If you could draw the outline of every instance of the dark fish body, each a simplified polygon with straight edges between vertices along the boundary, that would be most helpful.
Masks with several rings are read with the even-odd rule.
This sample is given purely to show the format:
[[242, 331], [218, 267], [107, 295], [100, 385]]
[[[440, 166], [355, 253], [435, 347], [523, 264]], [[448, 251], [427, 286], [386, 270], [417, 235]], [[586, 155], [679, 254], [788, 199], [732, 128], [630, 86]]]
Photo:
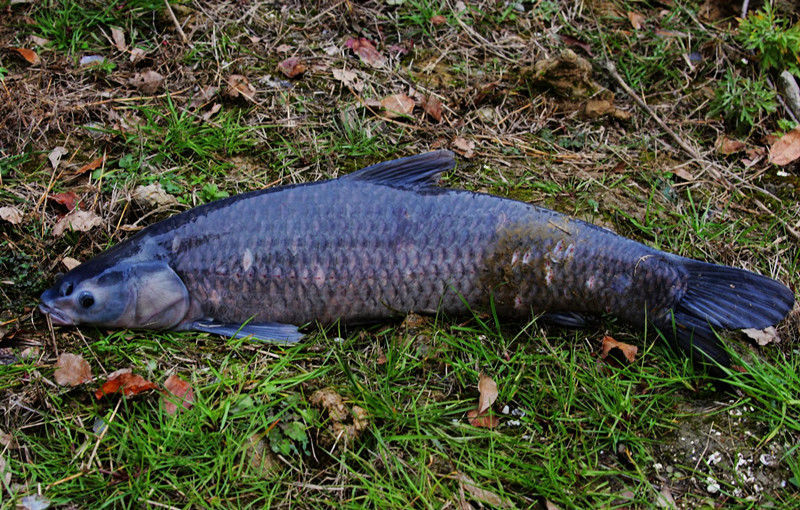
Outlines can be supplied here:
[[[782, 319], [795, 301], [792, 293], [781, 283], [743, 270], [699, 262], [658, 251], [601, 228], [543, 208], [490, 195], [435, 187], [431, 181], [441, 172], [452, 168], [452, 153], [440, 151], [377, 165], [338, 179], [248, 193], [201, 206], [148, 227], [135, 236], [68, 273], [61, 282], [44, 294], [42, 308], [59, 323], [91, 322], [113, 326], [191, 329], [231, 334], [250, 321], [240, 333], [290, 340], [300, 337], [290, 325], [341, 320], [355, 322], [371, 321], [414, 311], [459, 313], [488, 308], [490, 299], [499, 316], [521, 318], [544, 312], [565, 323], [573, 320], [577, 314], [594, 315], [610, 313], [642, 326], [647, 320], [662, 329], [674, 330], [679, 344], [691, 351], [691, 343], [719, 361], [726, 361], [709, 328], [764, 328]], [[125, 300], [133, 292], [136, 303], [111, 308], [119, 317], [80, 318], [81, 304], [60, 315], [55, 301], [72, 297], [84, 281], [94, 307], [97, 295], [109, 291], [108, 302]], [[128, 280], [140, 281], [134, 292], [110, 291], [109, 285], [121, 285]]]

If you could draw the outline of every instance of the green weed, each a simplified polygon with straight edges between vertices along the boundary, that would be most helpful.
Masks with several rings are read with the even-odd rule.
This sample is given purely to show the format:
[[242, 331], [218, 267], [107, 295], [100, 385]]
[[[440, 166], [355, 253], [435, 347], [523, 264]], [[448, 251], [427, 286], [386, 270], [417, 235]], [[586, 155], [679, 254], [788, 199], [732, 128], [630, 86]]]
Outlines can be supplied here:
[[728, 69], [724, 77], [715, 90], [715, 98], [712, 102], [708, 113], [709, 117], [720, 115], [737, 130], [743, 132], [748, 132], [768, 114], [776, 111], [778, 106], [775, 91], [767, 85], [763, 79], [753, 79], [742, 76], [736, 71]]

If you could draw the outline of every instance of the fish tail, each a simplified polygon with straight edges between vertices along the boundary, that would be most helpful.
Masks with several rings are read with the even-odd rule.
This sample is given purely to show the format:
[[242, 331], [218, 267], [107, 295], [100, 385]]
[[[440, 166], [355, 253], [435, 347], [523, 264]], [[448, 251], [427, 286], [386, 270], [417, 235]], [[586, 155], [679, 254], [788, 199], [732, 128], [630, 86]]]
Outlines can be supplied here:
[[730, 366], [730, 359], [713, 329], [763, 329], [776, 324], [786, 316], [795, 304], [794, 292], [780, 282], [745, 270], [683, 258], [678, 259], [688, 273], [687, 290], [672, 311], [672, 316], [666, 319], [666, 326], [673, 329], [678, 347], [693, 358], [707, 361], [711, 360], [724, 366]]

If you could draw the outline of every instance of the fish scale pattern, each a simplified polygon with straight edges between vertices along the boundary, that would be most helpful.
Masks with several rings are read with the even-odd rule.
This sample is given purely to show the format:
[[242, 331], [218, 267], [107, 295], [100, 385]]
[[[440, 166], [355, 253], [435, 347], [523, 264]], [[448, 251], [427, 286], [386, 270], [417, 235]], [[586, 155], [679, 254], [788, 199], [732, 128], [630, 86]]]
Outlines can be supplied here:
[[284, 189], [278, 193], [250, 194], [219, 207], [200, 212], [166, 232], [161, 242], [171, 264], [206, 317], [233, 324], [249, 320], [302, 324], [317, 320], [324, 323], [337, 320], [366, 321], [414, 311], [459, 313], [486, 306], [491, 295], [501, 315], [522, 317], [545, 311], [613, 312], [635, 323], [643, 323], [645, 313], [663, 315], [684, 293], [683, 275], [654, 249], [617, 236], [606, 230], [550, 211], [507, 199], [458, 190], [424, 193], [366, 182], [335, 180]]

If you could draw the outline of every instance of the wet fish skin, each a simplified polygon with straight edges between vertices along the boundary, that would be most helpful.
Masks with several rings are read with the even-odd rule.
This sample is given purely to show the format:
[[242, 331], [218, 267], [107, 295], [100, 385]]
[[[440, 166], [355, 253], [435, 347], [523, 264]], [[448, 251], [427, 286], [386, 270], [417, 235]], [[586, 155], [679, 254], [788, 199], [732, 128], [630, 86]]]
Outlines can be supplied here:
[[[243, 322], [266, 325], [259, 336], [274, 335], [290, 341], [300, 337], [279, 325], [300, 325], [315, 321], [370, 321], [414, 311], [459, 314], [493, 305], [501, 317], [524, 318], [536, 313], [614, 314], [640, 326], [649, 321], [665, 331], [673, 328], [676, 341], [691, 354], [697, 349], [723, 363], [727, 361], [710, 328], [764, 328], [777, 322], [790, 310], [795, 298], [789, 289], [774, 280], [739, 269], [707, 264], [658, 251], [593, 225], [539, 207], [491, 195], [434, 187], [435, 176], [453, 166], [452, 153], [440, 151], [380, 164], [338, 179], [247, 193], [202, 206], [150, 226], [133, 237], [75, 269], [42, 295], [42, 309], [63, 324], [86, 322], [111, 326], [192, 329], [232, 334]], [[110, 312], [91, 315], [91, 308], [103, 306], [101, 294], [113, 301], [133, 301], [109, 307]], [[76, 301], [86, 291], [99, 298], [86, 310]], [[113, 282], [110, 288], [97, 283], [103, 278]]]

